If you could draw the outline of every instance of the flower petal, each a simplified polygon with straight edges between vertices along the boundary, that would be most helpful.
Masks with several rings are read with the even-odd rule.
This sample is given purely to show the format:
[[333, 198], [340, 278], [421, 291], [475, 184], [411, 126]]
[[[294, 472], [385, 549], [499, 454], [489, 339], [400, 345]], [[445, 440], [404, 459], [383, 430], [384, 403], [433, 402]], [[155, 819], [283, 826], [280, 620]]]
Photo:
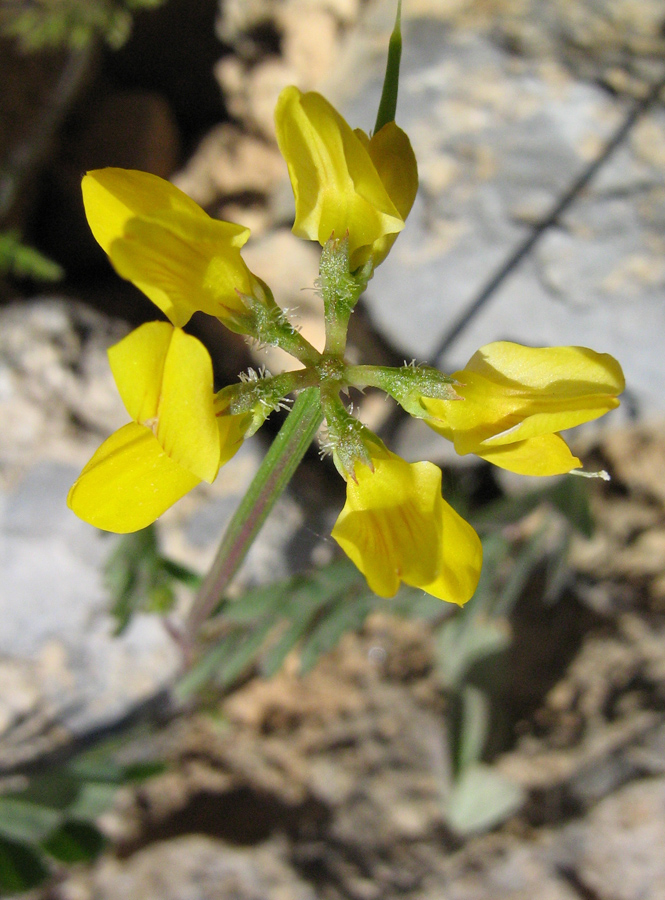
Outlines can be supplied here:
[[249, 230], [241, 226], [212, 219], [194, 201], [168, 181], [146, 172], [109, 167], [88, 172], [82, 180], [83, 201], [88, 222], [95, 238], [108, 255], [113, 241], [124, 235], [126, 225], [131, 218], [141, 218], [165, 224], [174, 220], [180, 222], [183, 232], [199, 240], [218, 241], [232, 241], [234, 247], [241, 248], [249, 237]]
[[217, 419], [220, 447], [219, 468], [225, 465], [239, 450], [245, 438], [246, 433], [252, 421], [252, 414], [231, 415], [218, 414]]
[[223, 319], [231, 313], [246, 312], [237, 291], [247, 294], [252, 292], [253, 277], [240, 255], [240, 249], [249, 237], [249, 230], [237, 225], [212, 219], [193, 201], [173, 185], [156, 176], [137, 171], [109, 168], [90, 172], [83, 178], [82, 189], [87, 218], [94, 235], [121, 276], [131, 281], [141, 290], [178, 326], [185, 325], [193, 313], [199, 310]]
[[157, 421], [154, 433], [160, 445], [169, 457], [201, 479], [211, 483], [216, 476], [220, 465], [220, 441], [219, 428], [214, 406], [212, 363], [208, 352], [202, 343], [179, 329], [173, 329], [172, 339], [165, 359]]
[[172, 221], [167, 226], [157, 222], [136, 218], [126, 224], [123, 237], [111, 242], [109, 256], [119, 275], [133, 283], [178, 327], [185, 325], [197, 310], [223, 319], [234, 313], [247, 313], [238, 292], [252, 294], [252, 277], [237, 248], [227, 239], [225, 244], [198, 240], [194, 234], [186, 235], [183, 221]]
[[161, 394], [164, 365], [174, 331], [173, 327], [167, 322], [150, 322], [140, 326], [108, 350], [109, 362], [116, 385], [129, 416], [136, 422], [149, 425], [157, 417], [159, 400]]
[[199, 483], [200, 479], [176, 463], [166, 455], [149, 428], [135, 423], [129, 423], [109, 437], [94, 454], [69, 492], [67, 502], [76, 515], [98, 528], [118, 533], [129, 533], [145, 527], [153, 522], [168, 508]]
[[568, 346], [537, 348], [529, 347], [510, 342], [494, 342], [479, 349], [469, 361], [464, 370], [476, 372], [508, 388], [527, 389], [534, 391], [551, 391], [560, 396], [576, 397], [582, 395], [598, 394], [615, 395], [623, 391], [625, 383], [621, 368], [616, 360], [608, 354], [601, 354], [584, 347]]
[[220, 466], [220, 443], [219, 426], [214, 407], [212, 364], [207, 350], [200, 341], [167, 323], [154, 322], [142, 325], [109, 350], [111, 368], [119, 391], [129, 414], [135, 421], [151, 429], [165, 452], [175, 461], [202, 480], [213, 482]]
[[401, 581], [429, 592], [442, 599], [461, 604], [470, 598], [478, 581], [481, 561], [480, 542], [473, 529], [444, 502], [441, 496], [441, 471], [429, 462], [410, 464], [387, 451], [377, 458], [373, 457], [374, 472], [364, 465], [356, 466], [357, 483], [350, 479], [347, 484], [347, 501], [332, 532], [333, 537], [366, 577], [370, 587], [381, 596], [393, 596], [398, 589]]
[[391, 200], [404, 221], [408, 217], [416, 197], [418, 185], [418, 177], [417, 162], [408, 135], [394, 122], [389, 122], [370, 138], [360, 129], [355, 129], [355, 133], [364, 145]]
[[312, 92], [302, 94], [296, 87], [288, 87], [280, 94], [275, 113], [277, 141], [288, 167], [296, 203], [296, 216], [293, 230], [296, 235], [325, 244], [332, 234], [341, 239], [348, 232], [352, 265], [359, 265], [357, 250], [371, 246], [385, 235], [398, 233], [404, 226], [404, 222], [387, 192], [364, 144], [332, 106], [319, 94]]
[[438, 576], [431, 582], [416, 585], [428, 593], [442, 600], [463, 605], [472, 597], [478, 584], [482, 563], [482, 545], [480, 539], [472, 526], [457, 513], [445, 500], [441, 499], [441, 553]]
[[[373, 135], [367, 144], [367, 149], [387, 192], [403, 220], [406, 221], [416, 197], [418, 186], [418, 173], [416, 159], [407, 134], [393, 122], [389, 122]], [[372, 256], [375, 267], [380, 264], [388, 254], [397, 237], [397, 233], [385, 235], [373, 243]], [[357, 134], [363, 134], [357, 130]]]
[[495, 447], [484, 446], [476, 451], [477, 455], [495, 465], [521, 475], [546, 476], [564, 474], [581, 467], [581, 461], [571, 453], [565, 441], [557, 434], [546, 434], [536, 436], [508, 445], [502, 445]]

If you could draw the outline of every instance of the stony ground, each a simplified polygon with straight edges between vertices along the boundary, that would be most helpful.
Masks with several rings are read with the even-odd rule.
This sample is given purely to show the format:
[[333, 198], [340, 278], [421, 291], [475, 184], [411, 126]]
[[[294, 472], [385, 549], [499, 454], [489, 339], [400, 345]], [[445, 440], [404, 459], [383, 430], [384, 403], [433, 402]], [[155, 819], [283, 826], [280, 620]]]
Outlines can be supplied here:
[[[93, 867], [63, 874], [35, 897], [45, 900], [184, 900], [379, 900], [659, 900], [665, 896], [665, 448], [662, 354], [654, 338], [663, 323], [663, 111], [656, 87], [662, 77], [663, 9], [656, 0], [414, 2], [407, 11], [403, 121], [418, 148], [423, 189], [410, 231], [370, 290], [366, 312], [355, 317], [352, 352], [385, 363], [441, 350], [447, 320], [467, 310], [499, 265], [514, 254], [622, 123], [629, 125], [615, 155], [560, 219], [550, 221], [543, 238], [446, 352], [446, 360], [494, 337], [591, 345], [620, 356], [629, 376], [635, 421], [584, 439], [589, 468], [607, 468], [613, 481], [590, 485], [595, 534], [573, 539], [555, 604], [548, 597], [543, 570], [531, 572], [506, 623], [512, 642], [496, 675], [492, 769], [523, 790], [520, 808], [490, 833], [461, 838], [444, 815], [452, 787], [450, 733], [455, 713], [430, 626], [377, 614], [302, 678], [294, 655], [273, 680], [250, 677], [226, 698], [208, 698], [204, 711], [180, 714], [147, 743], [168, 764], [165, 773], [122, 795], [103, 823], [111, 847]], [[180, 660], [172, 642], [155, 618], [140, 616], [126, 636], [114, 639], [99, 571], [111, 543], [69, 517], [63, 505], [66, 488], [102, 437], [125, 420], [105, 363], [105, 347], [151, 313], [147, 303], [109, 277], [82, 223], [77, 187], [81, 171], [97, 165], [131, 165], [171, 177], [212, 213], [246, 222], [254, 232], [246, 259], [272, 286], [282, 305], [300, 308], [300, 323], [313, 341], [320, 337], [315, 301], [301, 291], [316, 275], [316, 253], [289, 235], [289, 200], [271, 130], [273, 100], [284, 83], [326, 88], [358, 122], [366, 120], [392, 12], [386, 4], [345, 0], [201, 3], [170, 3], [154, 22], [142, 17], [134, 40], [119, 56], [31, 60], [28, 72], [8, 53], [1, 59], [17, 89], [4, 94], [3, 165], [20, 169], [20, 198], [8, 217], [68, 268], [68, 281], [57, 295], [37, 297], [23, 285], [4, 286], [8, 303], [0, 308], [0, 541], [4, 586], [0, 586], [0, 765], [9, 771], [110, 723], [168, 686]], [[339, 502], [334, 481], [308, 470], [259, 541], [240, 581], [258, 583], [330, 554], [325, 538]], [[201, 570], [264, 450], [256, 441], [235, 458], [230, 478], [196, 492], [163, 519], [159, 536], [168, 554]], [[213, 355], [220, 382], [250, 363], [281, 364], [195, 322]], [[396, 437], [404, 453], [444, 459], [420, 431], [405, 428]], [[518, 542], [539, 527], [538, 511], [504, 532]], [[367, 403], [362, 415], [379, 426], [386, 408]], [[43, 123], [54, 98], [62, 102], [62, 115]]]

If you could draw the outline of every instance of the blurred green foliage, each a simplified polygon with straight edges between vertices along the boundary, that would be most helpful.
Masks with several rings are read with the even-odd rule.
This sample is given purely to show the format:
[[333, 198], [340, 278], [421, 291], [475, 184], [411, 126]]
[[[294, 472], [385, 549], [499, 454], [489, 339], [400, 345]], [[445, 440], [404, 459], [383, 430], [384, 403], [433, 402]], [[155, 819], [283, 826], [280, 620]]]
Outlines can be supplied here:
[[0, 33], [17, 39], [20, 47], [27, 52], [48, 48], [82, 49], [99, 37], [115, 49], [121, 47], [130, 36], [134, 14], [141, 10], [160, 6], [165, 0], [3, 0], [0, 9]]
[[143, 530], [121, 537], [106, 563], [104, 572], [105, 582], [111, 601], [110, 611], [116, 622], [116, 634], [122, 634], [136, 612], [144, 612], [166, 614], [171, 610], [176, 600], [175, 583], [179, 582], [191, 587], [197, 587], [201, 580], [193, 572], [163, 556], [159, 550], [156, 528], [152, 525]]
[[64, 276], [64, 271], [60, 265], [46, 257], [34, 248], [27, 245], [22, 242], [19, 232], [15, 230], [0, 232], [0, 278], [4, 276], [11, 276], [18, 279], [27, 278], [36, 281], [54, 282], [61, 280]]
[[139, 736], [132, 732], [121, 739], [108, 739], [62, 763], [36, 774], [0, 781], [0, 895], [17, 894], [38, 886], [61, 866], [92, 862], [105, 847], [106, 841], [98, 825], [100, 816], [109, 809], [120, 787], [142, 780], [164, 770], [161, 763], [151, 760], [128, 764], [119, 761], [123, 747]]

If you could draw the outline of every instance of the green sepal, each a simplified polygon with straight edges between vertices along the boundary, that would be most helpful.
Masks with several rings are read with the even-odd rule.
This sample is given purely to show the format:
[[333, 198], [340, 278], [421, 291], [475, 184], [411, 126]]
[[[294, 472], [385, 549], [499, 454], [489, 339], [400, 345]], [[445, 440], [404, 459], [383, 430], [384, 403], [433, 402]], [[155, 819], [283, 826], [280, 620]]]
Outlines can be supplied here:
[[355, 271], [351, 271], [348, 236], [338, 239], [332, 236], [323, 247], [320, 262], [319, 275], [316, 284], [324, 303], [326, 335], [326, 354], [343, 356], [345, 348], [349, 318], [366, 286], [372, 272], [372, 264], [369, 262]]
[[348, 384], [360, 388], [375, 387], [384, 391], [394, 399], [414, 418], [426, 418], [430, 415], [422, 402], [423, 397], [448, 400], [462, 400], [455, 390], [455, 380], [430, 366], [405, 365], [401, 367], [351, 366], [347, 368], [346, 375]]
[[327, 441], [323, 448], [332, 452], [334, 465], [345, 480], [351, 479], [355, 480], [355, 467], [359, 462], [373, 469], [371, 448], [385, 449], [380, 439], [357, 419], [349, 413], [337, 394], [325, 395], [322, 390], [322, 406], [327, 426]]

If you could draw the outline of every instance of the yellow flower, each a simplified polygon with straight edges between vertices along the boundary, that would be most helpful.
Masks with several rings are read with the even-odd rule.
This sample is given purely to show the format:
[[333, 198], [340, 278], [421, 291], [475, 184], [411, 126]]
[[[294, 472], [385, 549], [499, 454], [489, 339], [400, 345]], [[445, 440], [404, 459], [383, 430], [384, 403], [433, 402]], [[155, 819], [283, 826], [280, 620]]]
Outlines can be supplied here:
[[178, 327], [185, 325], [195, 311], [203, 311], [231, 325], [236, 314], [245, 315], [247, 311], [237, 292], [252, 294], [255, 279], [241, 258], [240, 249], [249, 238], [249, 230], [238, 225], [213, 219], [193, 201], [168, 181], [144, 172], [114, 168], [90, 171], [83, 179], [82, 188], [86, 216], [94, 237], [105, 251], [119, 274], [133, 283]]
[[221, 465], [233, 456], [242, 443], [245, 416], [217, 415], [214, 404], [212, 364], [208, 352], [198, 340], [165, 322], [152, 322], [141, 326], [109, 350], [110, 365], [120, 394], [132, 421], [111, 435], [94, 454], [69, 492], [68, 505], [79, 517], [101, 529], [121, 533], [136, 531], [148, 525], [202, 480], [212, 483]]
[[597, 418], [620, 405], [617, 397], [623, 390], [625, 385], [622, 369], [613, 357], [580, 347], [531, 348], [508, 342], [495, 342], [478, 350], [464, 369], [452, 375], [459, 383], [454, 387], [461, 400], [420, 399], [428, 414], [427, 424], [452, 442], [459, 454], [473, 453], [501, 467], [520, 474], [535, 475], [552, 475], [565, 473], [581, 466], [580, 460], [573, 456], [558, 432]]
[[348, 233], [352, 270], [371, 258], [375, 267], [383, 260], [404, 224], [415, 198], [418, 181], [416, 160], [407, 136], [394, 122], [388, 123], [370, 139], [360, 130], [354, 131], [329, 103], [316, 92], [302, 93], [294, 86], [284, 88], [279, 97], [275, 114], [277, 140], [288, 167], [295, 198], [296, 214], [293, 230], [297, 236], [324, 244], [333, 236], [341, 239]]
[[347, 481], [347, 500], [332, 532], [333, 537], [365, 576], [371, 589], [381, 596], [388, 597], [396, 593], [402, 581], [446, 601], [462, 605], [471, 597], [478, 583], [482, 559], [481, 543], [473, 528], [444, 501], [441, 495], [441, 470], [428, 461], [410, 464], [388, 451], [372, 448], [372, 468], [358, 462], [355, 471], [356, 479]]

